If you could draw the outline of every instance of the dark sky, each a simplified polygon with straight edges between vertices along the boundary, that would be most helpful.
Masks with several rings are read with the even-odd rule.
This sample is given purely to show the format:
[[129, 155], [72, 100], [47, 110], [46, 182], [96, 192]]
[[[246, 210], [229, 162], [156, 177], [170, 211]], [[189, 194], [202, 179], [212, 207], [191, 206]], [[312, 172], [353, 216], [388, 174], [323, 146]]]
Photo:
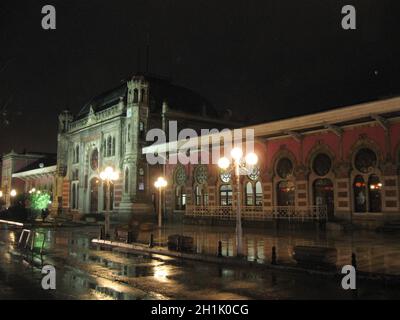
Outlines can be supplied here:
[[[353, 0], [349, 1], [329, 0], [264, 0], [260, 1], [192, 0], [78, 0], [16, 1], [0, 0], [0, 108], [8, 101], [8, 108], [14, 113], [8, 126], [0, 124], [0, 153], [16, 150], [56, 151], [57, 114], [66, 107], [76, 113], [91, 97], [115, 86], [123, 79], [137, 70], [138, 53], [140, 49], [142, 70], [145, 64], [146, 34], [150, 34], [150, 72], [172, 78], [173, 82], [194, 89], [209, 99], [219, 109], [230, 108], [255, 122], [281, 118], [328, 109], [333, 107], [400, 94], [400, 10], [393, 5], [399, 0]], [[57, 12], [57, 31], [46, 31], [41, 28], [41, 7], [46, 4], [55, 5]], [[346, 31], [341, 28], [341, 7], [346, 4], [355, 5], [357, 12], [357, 31]]]

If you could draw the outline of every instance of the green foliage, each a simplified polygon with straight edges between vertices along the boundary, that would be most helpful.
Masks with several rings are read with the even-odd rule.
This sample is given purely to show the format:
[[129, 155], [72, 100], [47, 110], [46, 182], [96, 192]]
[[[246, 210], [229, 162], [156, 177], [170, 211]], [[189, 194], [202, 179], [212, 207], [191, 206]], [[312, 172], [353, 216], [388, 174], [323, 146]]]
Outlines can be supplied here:
[[39, 192], [35, 192], [31, 194], [30, 195], [30, 205], [31, 209], [36, 210], [42, 210], [48, 208], [48, 206], [50, 203], [50, 198], [51, 200], [50, 194], [46, 192], [42, 192], [38, 193]]

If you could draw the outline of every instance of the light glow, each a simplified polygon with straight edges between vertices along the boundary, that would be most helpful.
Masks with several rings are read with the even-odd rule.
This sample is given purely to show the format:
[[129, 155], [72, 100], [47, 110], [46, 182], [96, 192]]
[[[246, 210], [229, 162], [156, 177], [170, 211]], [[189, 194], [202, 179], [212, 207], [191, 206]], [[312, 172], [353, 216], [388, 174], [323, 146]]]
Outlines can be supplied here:
[[112, 167], [109, 166], [105, 168], [105, 170], [100, 173], [100, 176], [101, 180], [105, 180], [114, 181], [119, 179], [119, 173], [112, 168]]
[[254, 153], [251, 153], [247, 154], [245, 159], [247, 164], [249, 165], [253, 165], [257, 164], [258, 160], [258, 156]]
[[225, 157], [223, 157], [218, 160], [218, 166], [222, 169], [226, 170], [229, 167], [230, 163], [229, 159]]
[[154, 184], [156, 188], [162, 188], [167, 186], [167, 181], [163, 178], [165, 177], [159, 177], [155, 182]]
[[242, 148], [241, 150], [239, 147], [236, 147], [231, 150], [231, 155], [234, 160], [238, 161], [242, 158], [243, 154]]
[[10, 195], [11, 197], [15, 197], [17, 195], [17, 191], [14, 189], [13, 188], [10, 192]]

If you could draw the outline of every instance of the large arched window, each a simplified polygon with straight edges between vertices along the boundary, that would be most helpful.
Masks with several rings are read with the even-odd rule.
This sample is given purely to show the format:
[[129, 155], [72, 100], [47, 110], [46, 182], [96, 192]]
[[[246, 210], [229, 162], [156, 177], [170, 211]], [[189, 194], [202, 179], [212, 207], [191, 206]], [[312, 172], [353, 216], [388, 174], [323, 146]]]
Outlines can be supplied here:
[[372, 212], [382, 212], [382, 198], [381, 191], [383, 186], [377, 173], [378, 159], [376, 153], [372, 150], [368, 148], [361, 148], [356, 154], [354, 158], [354, 166], [358, 173], [354, 180], [353, 186], [354, 204], [354, 211], [359, 213]]
[[380, 181], [379, 177], [376, 175], [371, 175], [369, 178], [368, 182], [369, 204], [369, 212], [381, 212], [382, 210], [382, 201], [381, 192], [382, 184]]
[[98, 169], [98, 152], [97, 148], [93, 150], [91, 154], [90, 161], [90, 165], [92, 170], [95, 171]]
[[133, 102], [136, 103], [138, 102], [138, 93], [139, 93], [138, 89], [134, 89], [133, 94]]
[[256, 197], [256, 203], [254, 203], [258, 206], [262, 206], [263, 204], [263, 197], [262, 186], [260, 181], [257, 181], [255, 185]]
[[277, 202], [278, 206], [294, 206], [295, 204], [295, 187], [294, 182], [282, 180], [284, 181], [280, 181], [277, 185]]
[[197, 185], [195, 188], [195, 205], [198, 206], [202, 205], [202, 192], [201, 187]]
[[364, 179], [361, 175], [359, 175], [355, 177], [353, 185], [354, 201], [354, 208], [355, 212], [366, 212], [367, 210], [366, 186]]
[[326, 178], [322, 178], [314, 180], [313, 187], [314, 205], [321, 207], [326, 207], [327, 213], [329, 217], [333, 217], [334, 213], [334, 193], [333, 184], [331, 180]]
[[251, 182], [247, 182], [245, 189], [245, 202], [246, 206], [250, 206], [254, 205], [254, 199], [253, 186]]
[[220, 190], [220, 205], [223, 206], [231, 206], [232, 204], [232, 189], [231, 185], [221, 185]]
[[186, 204], [186, 194], [184, 193], [183, 186], [177, 186], [175, 189], [175, 209], [178, 210], [185, 210]]

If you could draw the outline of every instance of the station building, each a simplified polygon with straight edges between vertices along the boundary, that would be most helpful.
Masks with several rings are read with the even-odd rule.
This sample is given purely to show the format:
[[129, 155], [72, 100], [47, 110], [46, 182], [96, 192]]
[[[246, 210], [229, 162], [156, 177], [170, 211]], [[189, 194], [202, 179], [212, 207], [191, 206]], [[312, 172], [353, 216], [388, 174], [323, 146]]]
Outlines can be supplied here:
[[[389, 221], [400, 220], [400, 191], [399, 187], [400, 153], [400, 97], [337, 108], [329, 111], [250, 126], [255, 135], [255, 150], [259, 160], [258, 165], [240, 177], [242, 216], [244, 220], [297, 219], [321, 218], [330, 221], [351, 221], [352, 223], [376, 226]], [[165, 200], [166, 214], [170, 217], [225, 219], [235, 220], [238, 195], [236, 182], [231, 172], [221, 171], [217, 165], [197, 164], [198, 165], [166, 164], [166, 178], [169, 183], [165, 192]], [[162, 152], [167, 146], [158, 145], [144, 148], [144, 153]]]

